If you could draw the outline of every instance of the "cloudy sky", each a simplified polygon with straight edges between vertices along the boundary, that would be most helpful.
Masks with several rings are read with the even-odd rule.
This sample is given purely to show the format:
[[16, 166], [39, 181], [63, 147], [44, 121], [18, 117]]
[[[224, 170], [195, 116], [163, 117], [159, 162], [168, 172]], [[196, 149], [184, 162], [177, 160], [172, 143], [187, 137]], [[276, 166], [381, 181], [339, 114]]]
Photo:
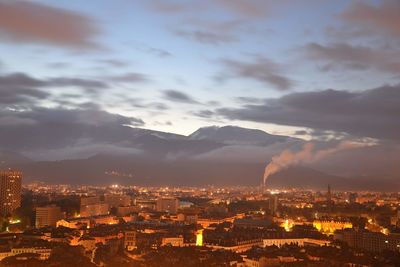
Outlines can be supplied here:
[[262, 0], [225, 0], [173, 1], [166, 0], [60, 1], [40, 0], [34, 1], [0, 0], [0, 129], [24, 129], [46, 123], [65, 121], [75, 124], [128, 125], [182, 134], [188, 134], [203, 126], [228, 124], [261, 129], [269, 132], [309, 138], [313, 136], [348, 136], [398, 142], [400, 135], [400, 0], [367, 1], [291, 0], [272, 1]]

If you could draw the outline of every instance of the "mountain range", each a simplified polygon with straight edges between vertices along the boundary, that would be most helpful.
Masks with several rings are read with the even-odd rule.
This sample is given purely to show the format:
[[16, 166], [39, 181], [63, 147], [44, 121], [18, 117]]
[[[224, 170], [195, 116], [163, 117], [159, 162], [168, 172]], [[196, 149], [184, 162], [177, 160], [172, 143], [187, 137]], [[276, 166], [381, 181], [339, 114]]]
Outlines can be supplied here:
[[[77, 140], [63, 146], [52, 139], [52, 148], [31, 150], [27, 153], [20, 147], [0, 151], [0, 168], [20, 168], [24, 173], [24, 182], [43, 181], [49, 183], [84, 184], [112, 184], [116, 183], [140, 185], [260, 185], [265, 167], [273, 157], [288, 149], [292, 151], [300, 150], [307, 141], [287, 136], [269, 134], [263, 131], [232, 126], [219, 127], [215, 126], [201, 128], [187, 136], [124, 126], [117, 135], [115, 130], [108, 129], [107, 137], [113, 132], [112, 138], [104, 139], [106, 133], [96, 132], [92, 129], [86, 129], [68, 140]], [[366, 174], [358, 161], [374, 161], [374, 156], [367, 160], [365, 156], [368, 152], [374, 155], [380, 151], [376, 147], [363, 147], [338, 153], [318, 162], [310, 164], [294, 164], [271, 176], [267, 181], [267, 186], [274, 188], [291, 188], [324, 189], [329, 184], [338, 189], [345, 190], [363, 189], [392, 190], [399, 186], [397, 172], [382, 172], [369, 166]], [[317, 146], [329, 146], [328, 142], [314, 142]], [[381, 179], [386, 179], [385, 183], [377, 182]], [[386, 165], [394, 164], [389, 160]], [[92, 141], [86, 141], [90, 136]], [[89, 135], [92, 131], [94, 136]]]

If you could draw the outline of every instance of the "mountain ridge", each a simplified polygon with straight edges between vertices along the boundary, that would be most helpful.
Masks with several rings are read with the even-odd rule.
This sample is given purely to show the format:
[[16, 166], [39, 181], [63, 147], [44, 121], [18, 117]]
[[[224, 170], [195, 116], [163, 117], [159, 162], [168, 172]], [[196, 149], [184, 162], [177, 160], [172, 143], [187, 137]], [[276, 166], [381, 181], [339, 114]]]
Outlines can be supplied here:
[[[200, 128], [190, 135], [186, 136], [139, 128], [124, 127], [123, 134], [113, 138], [111, 142], [102, 142], [96, 145], [88, 146], [83, 143], [75, 146], [67, 146], [62, 148], [61, 155], [57, 157], [58, 150], [38, 151], [48, 157], [30, 160], [18, 151], [12, 152], [0, 153], [1, 169], [10, 167], [21, 169], [25, 175], [24, 181], [43, 180], [50, 183], [68, 183], [75, 184], [87, 181], [94, 184], [125, 183], [147, 185], [202, 185], [206, 184], [227, 185], [259, 185], [265, 167], [273, 156], [279, 155], [283, 150], [299, 151], [307, 141], [291, 137], [272, 135], [264, 131], [233, 126], [225, 126], [221, 127], [213, 126]], [[355, 161], [359, 158], [366, 162], [377, 159], [373, 157], [365, 158], [360, 155], [370, 155], [371, 147], [339, 153], [321, 163], [292, 167], [277, 174], [278, 179], [273, 176], [269, 180], [274, 187], [310, 187], [324, 188], [326, 183], [338, 183], [338, 187], [354, 189], [356, 184], [360, 188], [374, 189], [380, 186], [373, 177], [383, 173], [370, 168], [367, 172], [360, 173], [348, 172], [353, 165], [349, 159]], [[388, 182], [388, 189], [398, 188], [396, 183]], [[390, 181], [396, 181], [398, 172], [394, 172]], [[128, 175], [115, 176], [110, 176], [109, 173], [120, 173]], [[393, 161], [387, 166], [400, 166]], [[102, 132], [95, 136], [101, 140]], [[377, 166], [376, 162], [367, 166]], [[345, 177], [340, 173], [349, 173]], [[334, 163], [336, 168], [329, 168]], [[309, 169], [298, 169], [305, 166]], [[380, 175], [379, 179], [385, 177]], [[365, 185], [359, 182], [364, 181]], [[297, 172], [292, 171], [297, 168]]]

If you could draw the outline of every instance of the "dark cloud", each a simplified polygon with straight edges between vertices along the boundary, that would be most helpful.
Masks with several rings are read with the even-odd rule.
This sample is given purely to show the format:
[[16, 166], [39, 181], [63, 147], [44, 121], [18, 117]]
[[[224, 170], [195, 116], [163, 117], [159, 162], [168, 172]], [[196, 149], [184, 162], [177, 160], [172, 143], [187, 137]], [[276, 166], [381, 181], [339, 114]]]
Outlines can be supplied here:
[[129, 65], [129, 63], [125, 61], [116, 59], [100, 59], [102, 60], [98, 60], [98, 62], [102, 63], [108, 66], [115, 67], [125, 67]]
[[222, 104], [218, 101], [212, 100], [211, 101], [207, 101], [207, 103], [205, 104], [215, 107], [215, 106], [219, 106]]
[[276, 88], [280, 90], [288, 90], [292, 88], [293, 82], [287, 77], [282, 73], [282, 67], [278, 64], [266, 58], [259, 56], [252, 61], [243, 61], [231, 59], [223, 59], [220, 61], [223, 67], [224, 67], [224, 71], [217, 76], [217, 80], [223, 81], [228, 79], [241, 78], [254, 80], [259, 82], [267, 86], [273, 85]]
[[14, 73], [9, 75], [0, 76], [0, 104], [22, 104], [46, 98], [48, 95], [47, 93], [37, 88], [44, 86], [45, 82], [31, 77], [25, 74], [21, 73]]
[[169, 106], [163, 103], [155, 102], [156, 103], [151, 103], [150, 106], [155, 109], [157, 110], [164, 111], [169, 109]]
[[303, 130], [298, 130], [293, 133], [295, 135], [305, 135], [309, 134], [307, 131]]
[[236, 37], [232, 36], [232, 35], [215, 32], [204, 30], [184, 30], [180, 29], [182, 30], [176, 30], [175, 33], [179, 36], [187, 38], [201, 43], [208, 44], [217, 45], [225, 43], [232, 42], [237, 40]]
[[[213, 1], [185, 2], [180, 1], [176, 2], [155, 1], [153, 0], [150, 5], [155, 11], [176, 17], [178, 14], [180, 18], [178, 22], [170, 28], [172, 32], [178, 36], [203, 44], [214, 45], [220, 45], [240, 41], [240, 33], [265, 33], [264, 28], [261, 32], [247, 17], [260, 18], [267, 13], [265, 12], [271, 10], [266, 7], [271, 6], [264, 1], [254, 0], [245, 1], [245, 3], [238, 1], [227, 1], [223, 0]], [[230, 14], [227, 18], [221, 19], [222, 17], [214, 19], [204, 19], [204, 16], [198, 15], [208, 12], [213, 12], [217, 10]]]
[[236, 13], [249, 17], [263, 17], [268, 14], [271, 10], [271, 2], [264, 0], [249, 0], [245, 1], [239, 0], [218, 0], [219, 3], [224, 7]]
[[150, 7], [154, 10], [163, 13], [169, 13], [173, 14], [187, 11], [192, 9], [191, 5], [188, 3], [173, 1], [153, 0], [149, 1]]
[[129, 127], [123, 125], [138, 126], [143, 126], [144, 122], [140, 119], [127, 117], [115, 114], [108, 113], [93, 106], [91, 109], [59, 109], [37, 108], [19, 112], [6, 110], [1, 112], [0, 117], [0, 146], [5, 149], [9, 149], [15, 151], [38, 149], [44, 150], [49, 149], [62, 149], [66, 147], [77, 146], [81, 143], [89, 144], [93, 145], [98, 144], [113, 144], [121, 142], [129, 138]]
[[230, 119], [271, 123], [294, 126], [307, 127], [318, 130], [331, 131], [339, 133], [345, 133], [359, 137], [368, 137], [370, 138], [399, 140], [400, 136], [400, 121], [398, 115], [400, 112], [400, 85], [396, 86], [385, 86], [374, 89], [357, 92], [353, 92], [333, 90], [327, 90], [315, 92], [293, 93], [277, 99], [265, 99], [263, 104], [244, 105], [240, 108], [225, 108], [216, 110], [218, 114]]
[[193, 112], [194, 115], [199, 117], [206, 118], [212, 118], [214, 116], [214, 112], [210, 110], [199, 110], [201, 111], [197, 111]]
[[143, 45], [139, 47], [138, 48], [138, 49], [147, 53], [152, 54], [161, 58], [164, 58], [172, 56], [172, 54], [168, 51], [163, 49], [152, 47], [147, 45]]
[[188, 103], [192, 104], [197, 103], [199, 103], [190, 96], [182, 92], [174, 90], [165, 90], [164, 92], [163, 90], [164, 97], [168, 100], [175, 102]]
[[151, 47], [147, 47], [147, 52], [148, 52], [162, 58], [169, 57], [173, 55], [169, 52], [163, 49], [155, 48]]
[[191, 2], [179, 1], [163, 1], [153, 0], [150, 1], [152, 9], [161, 13], [173, 16], [178, 19], [173, 24], [168, 26], [171, 32], [179, 36], [202, 44], [219, 45], [238, 41], [239, 37], [238, 32], [244, 30], [244, 25], [250, 24], [244, 19], [235, 15], [223, 19], [219, 18], [209, 19], [205, 19], [201, 14], [218, 9], [231, 13], [232, 9], [227, 7], [223, 0], [215, 2], [206, 0], [206, 1]]
[[69, 65], [71, 64], [64, 62], [55, 62], [47, 64], [47, 68], [48, 67], [52, 69], [64, 69], [71, 66]]
[[0, 38], [7, 40], [19, 42], [33, 42], [42, 43], [60, 46], [80, 48], [92, 48], [97, 46], [92, 40], [98, 31], [93, 21], [89, 18], [81, 14], [65, 10], [47, 6], [31, 1], [0, 1]]
[[328, 45], [323, 45], [316, 43], [310, 43], [305, 46], [304, 50], [307, 57], [313, 60], [315, 60], [326, 63], [320, 69], [323, 71], [337, 70], [338, 69], [363, 70], [373, 69], [385, 72], [395, 73], [396, 74], [400, 73], [400, 59], [397, 55], [398, 51], [394, 50], [389, 47], [383, 47], [378, 49], [365, 46], [356, 46], [344, 43], [336, 43]]
[[146, 75], [141, 73], [130, 72], [120, 75], [112, 76], [111, 75], [110, 80], [118, 82], [126, 82], [131, 83], [144, 82], [148, 82], [149, 80], [149, 79]]
[[341, 14], [341, 18], [352, 25], [360, 28], [363, 33], [367, 34], [379, 34], [386, 33], [393, 37], [400, 37], [400, 15], [400, 1], [396, 0], [383, 0], [374, 5], [370, 4], [365, 1], [357, 1], [353, 3], [350, 7]]
[[72, 86], [87, 89], [104, 89], [109, 87], [106, 83], [101, 81], [90, 79], [75, 78], [61, 77], [55, 77], [57, 78], [52, 78], [47, 80], [46, 83], [47, 86], [58, 87]]
[[153, 124], [153, 125], [158, 126], [171, 126], [173, 125], [171, 121], [167, 121], [163, 122], [155, 121]]
[[259, 98], [253, 97], [236, 97], [235, 100], [240, 103], [251, 104], [260, 103], [264, 100]]
[[[327, 142], [334, 141], [347, 140], [351, 140], [355, 138], [349, 134], [345, 132], [341, 132], [329, 130], [313, 129], [308, 132], [308, 136], [309, 135], [312, 137], [313, 141], [318, 141]], [[360, 138], [360, 136], [357, 136], [358, 140], [355, 141], [362, 142], [369, 142], [373, 143], [377, 140], [372, 140], [369, 138]]]
[[108, 85], [104, 82], [96, 80], [79, 78], [59, 77], [44, 79], [35, 78], [23, 73], [9, 73], [11, 74], [0, 75], [0, 103], [7, 104], [33, 104], [40, 100], [44, 100], [52, 95], [44, 90], [47, 88], [72, 87], [77, 87], [88, 92], [96, 91], [98, 89], [103, 89], [108, 88]]
[[234, 19], [221, 21], [205, 20], [192, 18], [187, 20], [183, 23], [179, 24], [176, 29], [172, 31], [179, 36], [204, 44], [219, 45], [239, 41], [238, 32], [243, 31], [246, 24], [246, 21], [239, 19]]
[[0, 83], [2, 86], [17, 87], [36, 87], [45, 86], [46, 83], [44, 81], [31, 77], [28, 75], [23, 73], [17, 72], [18, 73], [13, 73], [6, 75], [0, 76]]
[[155, 11], [167, 14], [175, 15], [179, 13], [200, 12], [206, 12], [212, 9], [221, 9], [235, 15], [244, 16], [244, 17], [261, 18], [270, 13], [274, 3], [270, 1], [262, 0], [249, 0], [245, 1], [237, 0], [227, 0], [207, 1], [209, 0], [195, 2], [175, 1], [169, 1], [151, 0], [150, 3], [150, 7]]
[[129, 46], [133, 45], [136, 50], [149, 54], [162, 58], [172, 57], [172, 53], [164, 49], [151, 46], [145, 43], [140, 42], [136, 41], [131, 41], [133, 42], [129, 42]]

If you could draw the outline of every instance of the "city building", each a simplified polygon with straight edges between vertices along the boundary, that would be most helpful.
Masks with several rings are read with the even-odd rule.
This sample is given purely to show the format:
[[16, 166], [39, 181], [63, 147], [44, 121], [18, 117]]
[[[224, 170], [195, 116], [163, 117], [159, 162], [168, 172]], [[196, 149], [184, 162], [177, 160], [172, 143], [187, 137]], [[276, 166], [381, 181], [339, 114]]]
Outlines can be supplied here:
[[346, 230], [335, 232], [334, 238], [345, 242], [351, 247], [352, 247], [373, 252], [379, 252], [385, 250], [400, 251], [400, 234], [390, 234], [386, 235], [382, 233], [378, 232], [371, 232], [364, 230], [359, 231], [351, 229], [344, 229]]
[[9, 215], [16, 209], [20, 207], [21, 201], [21, 193], [22, 173], [18, 171], [9, 170], [5, 171], [0, 171], [0, 215]]
[[244, 218], [244, 214], [238, 214], [234, 216], [225, 217], [221, 218], [210, 218], [198, 217], [197, 222], [199, 224], [204, 228], [206, 228], [211, 225], [214, 224], [220, 224], [226, 222], [228, 222], [233, 223], [235, 219], [242, 218]]
[[234, 244], [229, 246], [217, 245], [210, 244], [206, 244], [207, 246], [217, 250], [220, 249], [227, 250], [235, 252], [240, 253], [244, 252], [254, 247], [262, 247], [263, 245], [263, 240], [261, 239], [251, 239], [253, 240], [249, 240], [239, 241]]
[[284, 245], [288, 245], [293, 244], [297, 245], [301, 247], [309, 245], [312, 246], [324, 246], [328, 245], [332, 242], [328, 240], [323, 240], [307, 238], [285, 238], [281, 239], [263, 239], [263, 245], [264, 247], [271, 246], [276, 246], [280, 247]]
[[52, 206], [40, 207], [36, 208], [36, 216], [35, 224], [36, 228], [39, 228], [47, 226], [56, 226], [57, 222], [63, 218], [64, 218], [64, 214], [61, 211], [60, 207], [54, 206], [56, 205], [50, 205]]
[[330, 203], [332, 201], [331, 188], [330, 184], [328, 184], [328, 186], [326, 198], [327, 203]]
[[135, 249], [136, 248], [137, 236], [137, 232], [135, 231], [126, 231], [124, 234], [124, 247], [127, 251], [131, 251]]
[[329, 213], [330, 212], [332, 211], [332, 205], [333, 207], [332, 198], [331, 187], [329, 183], [328, 185], [327, 193], [326, 197], [326, 200]]
[[59, 227], [61, 226], [73, 229], [78, 229], [83, 228], [90, 227], [91, 223], [90, 219], [88, 218], [71, 218], [67, 219], [62, 219], [58, 221], [57, 220], [56, 226]]
[[110, 225], [114, 224], [118, 224], [119, 223], [119, 219], [115, 216], [109, 215], [100, 215], [98, 216], [94, 216], [90, 218], [91, 224], [95, 225], [106, 224]]
[[358, 197], [357, 193], [351, 192], [353, 193], [349, 193], [348, 200], [349, 203], [356, 203], [357, 199], [357, 195]]
[[[287, 263], [293, 263], [299, 261], [294, 257], [287, 257], [279, 256], [275, 257], [271, 256], [270, 257], [262, 256], [261, 257], [249, 258], [245, 258], [243, 259], [245, 267], [271, 267], [282, 266], [282, 264]], [[290, 266], [294, 266], [296, 265], [292, 265]]]
[[98, 204], [102, 203], [102, 201], [100, 197], [101, 196], [89, 196], [87, 197], [81, 197], [80, 200], [80, 204], [81, 206], [92, 205]]
[[245, 228], [249, 229], [254, 228], [256, 229], [257, 228], [259, 229], [266, 228], [270, 227], [272, 223], [268, 218], [256, 218], [246, 217], [244, 218], [238, 218], [233, 221], [233, 225], [236, 227], [241, 228]]
[[278, 209], [278, 197], [275, 195], [271, 195], [271, 196], [268, 201], [268, 209], [271, 215], [275, 215]]
[[174, 214], [177, 213], [179, 206], [179, 200], [176, 198], [158, 198], [156, 202], [156, 210], [158, 211], [172, 213]]
[[120, 216], [125, 216], [134, 213], [138, 213], [140, 210], [140, 208], [136, 206], [121, 206], [117, 208], [117, 215]]
[[181, 236], [177, 237], [166, 237], [162, 238], [161, 242], [161, 246], [162, 246], [168, 245], [176, 247], [180, 247], [184, 246], [184, 238]]
[[86, 217], [103, 215], [107, 215], [109, 212], [109, 205], [106, 203], [96, 203], [98, 204], [82, 205], [81, 204], [80, 211], [80, 216], [82, 217]]
[[198, 211], [193, 209], [184, 209], [182, 212], [178, 213], [177, 217], [177, 221], [186, 223], [187, 224], [196, 224], [198, 219]]
[[103, 215], [107, 215], [109, 212], [110, 207], [109, 204], [103, 201], [100, 196], [90, 196], [88, 197], [82, 197], [80, 200], [80, 216], [82, 217], [86, 217]]
[[16, 247], [9, 250], [0, 252], [0, 261], [7, 257], [9, 257], [24, 254], [38, 254], [38, 259], [43, 260], [45, 260], [49, 258], [52, 250], [51, 248], [39, 247]]
[[142, 209], [148, 209], [155, 210], [157, 205], [156, 206], [156, 201], [152, 200], [140, 199], [136, 199], [135, 201], [135, 205]]
[[328, 234], [332, 234], [337, 230], [342, 230], [348, 228], [352, 228], [353, 226], [351, 222], [342, 220], [336, 220], [330, 219], [332, 220], [314, 220], [313, 225], [317, 230], [323, 233]]
[[113, 194], [109, 195], [105, 195], [104, 198], [104, 202], [108, 204], [110, 208], [124, 206], [130, 206], [131, 204], [131, 197], [127, 195], [124, 195]]

